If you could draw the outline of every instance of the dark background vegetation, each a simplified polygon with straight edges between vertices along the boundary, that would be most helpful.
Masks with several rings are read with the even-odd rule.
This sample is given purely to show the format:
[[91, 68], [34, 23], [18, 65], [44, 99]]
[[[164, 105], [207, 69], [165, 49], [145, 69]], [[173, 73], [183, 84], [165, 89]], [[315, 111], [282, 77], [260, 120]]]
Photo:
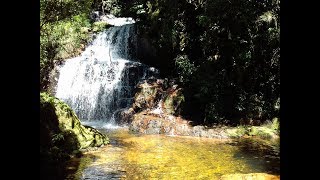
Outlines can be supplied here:
[[73, 1], [41, 0], [40, 23], [41, 48], [40, 91], [46, 91], [49, 81], [49, 73], [55, 64], [74, 52], [79, 47], [83, 46], [90, 38], [85, 28], [93, 28], [89, 17], [91, 11], [96, 10], [114, 14], [118, 16], [131, 16], [137, 20], [137, 31], [141, 39], [146, 40], [153, 51], [152, 55], [145, 56], [146, 53], [141, 53], [139, 59], [146, 64], [159, 68], [162, 76], [175, 79], [178, 84], [184, 88], [185, 102], [182, 115], [198, 123], [205, 124], [219, 123], [238, 124], [241, 118], [265, 121], [279, 116], [280, 104], [280, 1], [274, 0], [252, 0], [248, 1], [230, 0], [185, 0], [181, 1], [175, 0], [157, 0], [153, 1], [141, 0], [134, 1], [124, 0], [105, 0]]

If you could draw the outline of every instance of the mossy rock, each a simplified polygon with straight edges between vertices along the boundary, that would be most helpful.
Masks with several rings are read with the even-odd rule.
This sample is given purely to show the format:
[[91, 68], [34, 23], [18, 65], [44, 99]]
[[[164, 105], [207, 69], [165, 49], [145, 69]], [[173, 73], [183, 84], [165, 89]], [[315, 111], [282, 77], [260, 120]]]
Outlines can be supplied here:
[[179, 114], [180, 108], [181, 103], [184, 102], [184, 95], [182, 93], [182, 89], [176, 89], [175, 91], [169, 92], [164, 100], [164, 109], [167, 114], [173, 114], [171, 115]]
[[90, 147], [97, 147], [108, 143], [109, 139], [104, 135], [92, 127], [84, 126], [80, 123], [80, 121], [72, 109], [65, 103], [57, 98], [53, 97], [46, 93], [40, 93], [40, 134], [43, 138], [40, 138], [40, 145], [48, 147], [51, 146], [56, 145], [61, 148], [68, 152], [71, 151], [71, 152], [78, 149], [84, 149]]
[[155, 103], [157, 99], [157, 95], [159, 90], [159, 87], [155, 85], [151, 85], [147, 83], [142, 83], [144, 84], [139, 85], [137, 93], [135, 94], [134, 101], [135, 101], [133, 109], [138, 112], [139, 111], [146, 108], [152, 109], [156, 104]]
[[92, 31], [95, 32], [100, 32], [112, 26], [113, 25], [108, 24], [107, 22], [99, 21], [98, 22], [94, 22], [92, 26]]

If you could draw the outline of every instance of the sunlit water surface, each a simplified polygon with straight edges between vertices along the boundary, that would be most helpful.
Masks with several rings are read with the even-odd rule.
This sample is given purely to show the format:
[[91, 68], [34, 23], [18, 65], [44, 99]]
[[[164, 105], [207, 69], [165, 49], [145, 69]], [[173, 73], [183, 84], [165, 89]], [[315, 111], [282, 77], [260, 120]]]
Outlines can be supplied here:
[[86, 152], [82, 158], [76, 158], [69, 162], [67, 179], [218, 179], [223, 175], [237, 173], [267, 173], [277, 175], [280, 173], [279, 142], [265, 143], [261, 141], [250, 139], [243, 139], [239, 141], [209, 139], [205, 138], [187, 137], [174, 137], [159, 135], [140, 135], [130, 134], [126, 128], [117, 128], [106, 131], [111, 141], [109, 145], [105, 146], [94, 151]]

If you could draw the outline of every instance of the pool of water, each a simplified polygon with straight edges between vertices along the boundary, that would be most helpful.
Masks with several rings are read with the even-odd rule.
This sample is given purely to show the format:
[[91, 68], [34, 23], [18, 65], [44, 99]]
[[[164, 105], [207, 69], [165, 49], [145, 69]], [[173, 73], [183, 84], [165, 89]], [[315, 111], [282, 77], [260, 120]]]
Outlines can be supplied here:
[[66, 179], [162, 179], [219, 179], [222, 175], [238, 173], [266, 173], [276, 175], [280, 175], [280, 156], [279, 141], [269, 142], [251, 138], [245, 138], [238, 140], [223, 140], [192, 137], [187, 137], [156, 135], [139, 135], [129, 133], [127, 129], [119, 129], [110, 130], [105, 132], [111, 140], [110, 144], [94, 151], [86, 152], [83, 157], [71, 159], [67, 168], [67, 175]]

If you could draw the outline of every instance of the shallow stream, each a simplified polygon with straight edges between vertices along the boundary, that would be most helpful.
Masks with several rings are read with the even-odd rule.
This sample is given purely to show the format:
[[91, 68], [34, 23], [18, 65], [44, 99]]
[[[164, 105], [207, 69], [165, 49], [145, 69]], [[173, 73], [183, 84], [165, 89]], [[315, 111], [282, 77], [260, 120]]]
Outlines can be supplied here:
[[271, 142], [250, 138], [245, 138], [238, 140], [224, 140], [193, 137], [168, 136], [160, 135], [139, 135], [130, 133], [126, 128], [121, 128], [110, 130], [101, 130], [107, 134], [110, 139], [110, 144], [101, 148], [84, 153], [84, 157], [72, 159], [67, 168], [67, 175], [66, 179], [134, 179], [219, 179], [222, 175], [238, 173], [266, 173], [276, 175], [280, 175], [280, 156], [279, 141]]

